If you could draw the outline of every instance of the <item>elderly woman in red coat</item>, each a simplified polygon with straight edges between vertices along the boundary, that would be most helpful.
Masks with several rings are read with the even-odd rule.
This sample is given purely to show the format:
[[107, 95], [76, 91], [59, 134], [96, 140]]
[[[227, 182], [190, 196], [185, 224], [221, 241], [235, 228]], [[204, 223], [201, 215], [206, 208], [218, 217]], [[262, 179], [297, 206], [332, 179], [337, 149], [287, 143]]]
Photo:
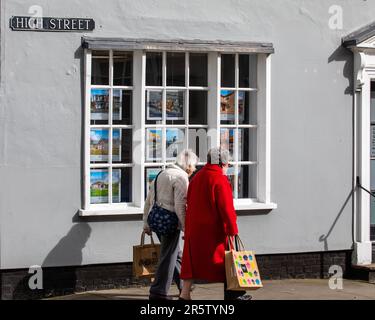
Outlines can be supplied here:
[[[231, 186], [226, 175], [225, 175], [229, 165], [229, 151], [219, 148], [212, 148], [208, 154], [208, 163], [194, 176], [189, 185], [187, 197], [187, 208], [185, 220], [184, 248], [182, 262], [181, 278], [184, 282], [180, 297], [181, 300], [191, 300], [190, 293], [193, 280], [205, 280], [209, 282], [226, 282], [225, 269], [225, 260], [224, 262], [226, 240], [228, 236], [233, 236], [238, 234], [238, 229], [236, 221], [236, 214], [233, 203], [233, 198]], [[238, 299], [245, 300], [251, 297], [244, 294], [247, 292], [225, 290], [224, 299]]]

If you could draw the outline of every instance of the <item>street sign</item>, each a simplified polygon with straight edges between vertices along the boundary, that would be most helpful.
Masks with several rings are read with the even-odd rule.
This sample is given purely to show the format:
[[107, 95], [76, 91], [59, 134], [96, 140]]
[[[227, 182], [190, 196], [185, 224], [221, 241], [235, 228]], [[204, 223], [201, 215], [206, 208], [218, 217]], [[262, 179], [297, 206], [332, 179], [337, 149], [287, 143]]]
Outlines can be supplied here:
[[95, 29], [95, 22], [93, 19], [85, 18], [63, 18], [41, 17], [14, 16], [10, 18], [10, 28], [14, 31], [48, 31], [52, 32], [56, 31], [75, 32], [80, 32], [91, 31]]

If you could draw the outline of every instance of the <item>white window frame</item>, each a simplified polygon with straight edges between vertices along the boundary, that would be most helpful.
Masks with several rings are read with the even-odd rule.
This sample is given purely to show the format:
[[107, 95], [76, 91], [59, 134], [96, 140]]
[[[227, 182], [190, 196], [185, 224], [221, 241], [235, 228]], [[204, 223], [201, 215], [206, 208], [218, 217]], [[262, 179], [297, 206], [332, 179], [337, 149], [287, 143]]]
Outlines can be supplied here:
[[[256, 166], [256, 170], [258, 171], [258, 160], [254, 161], [241, 161], [238, 159], [239, 151], [238, 147], [239, 145], [239, 129], [256, 129], [256, 132], [258, 132], [258, 124], [239, 124], [239, 114], [238, 110], [239, 100], [239, 92], [258, 92], [258, 87], [247, 87], [247, 88], [239, 86], [239, 53], [234, 54], [235, 58], [235, 83], [234, 87], [220, 87], [219, 89], [220, 95], [222, 90], [233, 91], [235, 94], [235, 119], [234, 124], [220, 124], [220, 135], [222, 129], [234, 130], [234, 147], [233, 158], [230, 163], [234, 168], [234, 172], [239, 173], [239, 166]], [[234, 185], [233, 196], [236, 203], [244, 202], [249, 203], [258, 203], [257, 198], [238, 199], [238, 174], [235, 174], [234, 179]], [[218, 70], [218, 74], [221, 79], [221, 63], [222, 53], [219, 57], [220, 63], [220, 69]], [[221, 118], [220, 109], [219, 105], [219, 119]], [[254, 70], [249, 70], [250, 75]], [[256, 179], [258, 182], [258, 173]], [[259, 143], [257, 142], [257, 147]]]
[[[81, 216], [123, 215], [142, 214], [145, 196], [144, 189], [145, 167], [160, 166], [160, 163], [145, 163], [145, 145], [146, 139], [145, 132], [147, 127], [160, 127], [160, 125], [145, 125], [145, 110], [146, 52], [152, 50], [123, 50], [127, 51], [133, 51], [133, 107], [132, 111], [133, 123], [131, 127], [133, 131], [133, 149], [132, 180], [133, 188], [132, 193], [133, 203], [129, 204], [90, 205], [90, 116], [91, 50], [84, 49], [85, 61], [85, 110], [84, 121], [85, 125], [84, 182], [83, 188], [84, 192], [84, 206], [79, 212]], [[258, 174], [257, 201], [250, 199], [236, 199], [234, 203], [236, 211], [263, 210], [277, 209], [277, 205], [271, 201], [271, 55], [267, 53], [257, 53], [258, 58], [257, 73], [258, 90], [257, 101], [257, 136]], [[176, 89], [186, 90], [185, 105], [185, 112], [189, 112], [188, 93], [190, 89], [208, 90], [207, 117], [207, 126], [191, 125], [167, 125], [174, 128], [183, 127], [187, 130], [191, 128], [208, 128], [208, 134], [211, 139], [211, 146], [219, 146], [220, 142], [220, 100], [221, 78], [221, 64], [220, 55], [228, 52], [208, 52], [208, 88], [202, 87], [189, 87], [189, 75], [187, 70], [185, 87], [176, 87]], [[163, 73], [166, 73], [165, 54], [163, 53]], [[113, 62], [111, 57], [110, 62], [110, 73], [113, 73]], [[166, 87], [164, 82], [162, 89], [171, 90], [175, 87]], [[172, 52], [175, 50], [153, 50], [159, 52]], [[188, 145], [188, 136], [186, 133], [185, 138]], [[186, 60], [189, 59], [189, 53], [186, 53]], [[188, 114], [184, 113], [186, 117], [188, 124]], [[136, 158], [142, 160], [135, 162]]]
[[[166, 129], [169, 128], [183, 129], [185, 132], [184, 148], [187, 148], [189, 144], [189, 129], [208, 129], [209, 125], [189, 124], [189, 93], [192, 91], [205, 91], [208, 95], [209, 87], [207, 86], [190, 86], [190, 71], [189, 67], [190, 65], [189, 61], [190, 56], [190, 52], [183, 52], [185, 55], [185, 86], [167, 86], [167, 53], [172, 53], [173, 51], [154, 51], [162, 53], [162, 86], [146, 86], [143, 95], [149, 90], [162, 91], [163, 101], [162, 111], [163, 109], [162, 124], [148, 124], [142, 123], [144, 130], [149, 129], [161, 129], [163, 137], [162, 154], [162, 161], [156, 162], [148, 162], [143, 159], [144, 167], [160, 167], [165, 168], [165, 166], [173, 162], [166, 160], [166, 148], [165, 143]], [[166, 111], [166, 95], [167, 91], [184, 91], [184, 112], [185, 124], [167, 124]], [[144, 103], [143, 108], [144, 115], [146, 112], [145, 105]], [[148, 52], [152, 52], [151, 51], [142, 52], [145, 57]], [[197, 165], [203, 165], [206, 163], [201, 161]], [[206, 107], [209, 108], [209, 102]], [[175, 51], [180, 53], [180, 51]]]
[[[91, 85], [92, 52], [85, 49], [85, 111], [84, 120], [85, 126], [84, 130], [85, 134], [84, 171], [84, 202], [83, 209], [79, 211], [81, 215], [100, 215], [104, 213], [112, 214], [118, 214], [124, 211], [129, 212], [140, 213], [140, 210], [129, 203], [112, 203], [112, 168], [132, 168], [132, 194], [134, 199], [134, 192], [136, 185], [134, 177], [135, 172], [134, 155], [131, 163], [113, 164], [111, 160], [112, 148], [112, 128], [127, 129], [132, 129], [133, 133], [136, 127], [134, 124], [134, 117], [131, 125], [115, 125], [112, 123], [113, 103], [113, 90], [120, 89], [132, 91], [132, 101], [134, 105], [134, 78], [132, 86], [113, 86], [113, 54], [114, 50], [105, 50], [109, 55], [109, 81], [108, 85]], [[108, 142], [109, 158], [109, 164], [90, 164], [90, 132], [92, 128], [104, 128], [109, 130]], [[90, 114], [91, 89], [109, 89], [109, 108], [108, 125], [91, 125]], [[109, 204], [90, 204], [90, 173], [92, 168], [108, 168], [108, 175], [109, 183], [108, 194]], [[134, 52], [133, 59], [134, 61]]]

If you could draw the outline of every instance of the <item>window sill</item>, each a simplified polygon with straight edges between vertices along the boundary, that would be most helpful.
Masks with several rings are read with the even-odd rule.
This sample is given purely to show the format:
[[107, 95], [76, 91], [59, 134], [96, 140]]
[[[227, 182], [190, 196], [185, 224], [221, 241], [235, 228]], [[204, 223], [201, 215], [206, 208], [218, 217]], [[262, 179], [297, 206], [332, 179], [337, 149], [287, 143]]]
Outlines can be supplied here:
[[129, 206], [123, 206], [121, 207], [117, 206], [112, 208], [108, 206], [106, 207], [91, 208], [86, 210], [84, 209], [80, 209], [78, 214], [82, 217], [103, 216], [112, 216], [135, 215], [143, 214], [143, 209], [139, 207], [131, 206], [127, 205]]
[[[99, 206], [95, 208], [85, 209], [80, 209], [78, 214], [82, 217], [105, 216], [115, 216], [138, 215], [143, 215], [143, 208], [138, 207], [129, 205], [127, 206], [116, 206], [112, 207], [108, 206]], [[234, 206], [236, 211], [261, 210], [272, 210], [277, 208], [277, 204], [273, 203], [267, 203], [251, 202], [247, 200], [244, 201], [240, 200], [235, 200]]]
[[255, 202], [251, 202], [247, 200], [235, 200], [234, 202], [234, 206], [236, 211], [258, 210], [270, 210], [277, 209], [277, 204], [275, 203], [265, 203]]

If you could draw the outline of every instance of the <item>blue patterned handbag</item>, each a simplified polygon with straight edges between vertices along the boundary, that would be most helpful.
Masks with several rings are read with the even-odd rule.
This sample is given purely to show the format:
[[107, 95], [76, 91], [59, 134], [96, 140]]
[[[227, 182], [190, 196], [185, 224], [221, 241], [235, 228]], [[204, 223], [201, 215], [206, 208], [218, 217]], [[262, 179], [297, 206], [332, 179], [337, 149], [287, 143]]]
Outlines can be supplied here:
[[147, 222], [151, 230], [156, 233], [160, 235], [166, 236], [175, 232], [176, 232], [178, 225], [178, 218], [176, 213], [163, 208], [157, 204], [157, 179], [161, 172], [160, 171], [155, 179], [154, 186], [154, 194], [155, 192], [154, 204], [148, 216]]

